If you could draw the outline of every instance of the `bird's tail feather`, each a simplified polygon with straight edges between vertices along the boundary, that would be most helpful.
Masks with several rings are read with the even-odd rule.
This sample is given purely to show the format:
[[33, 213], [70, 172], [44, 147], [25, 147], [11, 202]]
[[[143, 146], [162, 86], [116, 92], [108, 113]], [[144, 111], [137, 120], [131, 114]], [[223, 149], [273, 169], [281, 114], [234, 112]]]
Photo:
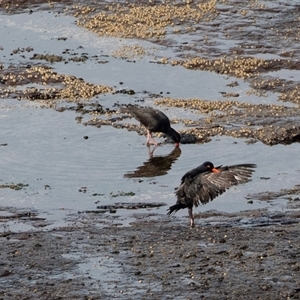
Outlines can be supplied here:
[[182, 203], [178, 203], [170, 207], [169, 208], [167, 214], [167, 215], [171, 215], [173, 213], [175, 214], [178, 210], [183, 209], [188, 207], [184, 204]]

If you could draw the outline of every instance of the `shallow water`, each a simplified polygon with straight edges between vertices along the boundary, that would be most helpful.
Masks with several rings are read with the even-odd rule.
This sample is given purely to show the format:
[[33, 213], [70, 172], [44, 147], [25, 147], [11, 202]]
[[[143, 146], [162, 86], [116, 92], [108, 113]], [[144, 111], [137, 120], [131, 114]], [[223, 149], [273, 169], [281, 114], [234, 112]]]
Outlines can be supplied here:
[[[2, 53], [4, 66], [13, 63], [33, 64], [39, 60], [30, 60], [34, 53], [62, 55], [68, 48], [67, 58], [71, 58], [76, 54], [89, 53], [90, 59], [82, 63], [71, 63], [59, 62], [52, 65], [57, 72], [73, 75], [92, 83], [104, 84], [121, 88], [130, 88], [141, 93], [145, 90], [154, 93], [161, 93], [178, 98], [200, 98], [210, 100], [220, 99], [220, 92], [240, 93], [239, 100], [243, 102], [258, 103], [276, 103], [277, 93], [267, 93], [268, 97], [249, 96], [245, 93], [252, 88], [241, 80], [209, 72], [189, 70], [179, 66], [178, 67], [148, 62], [155, 61], [154, 55], [144, 56], [134, 60], [126, 60], [112, 57], [113, 53], [121, 47], [139, 45], [151, 50], [158, 57], [169, 57], [176, 52], [170, 48], [145, 41], [104, 37], [100, 38], [84, 29], [78, 27], [74, 24], [75, 18], [59, 14], [39, 11], [32, 14], [1, 15], [0, 20], [2, 27], [1, 34], [3, 46]], [[17, 54], [11, 55], [12, 51], [16, 49], [25, 49], [29, 47], [34, 48], [32, 52], [21, 52]], [[233, 81], [238, 81], [238, 86], [233, 88], [226, 86]], [[109, 106], [105, 99], [110, 97], [104, 96], [102, 100], [104, 104]], [[57, 39], [65, 36], [66, 42]], [[137, 94], [132, 98], [138, 98], [141, 94]], [[125, 103], [131, 101], [125, 97]], [[118, 82], [124, 82], [121, 87]]]
[[[1, 147], [1, 164], [2, 174], [1, 179], [3, 183], [23, 183], [29, 185], [18, 191], [7, 189], [1, 189], [0, 206], [30, 207], [54, 213], [58, 210], [75, 211], [93, 210], [98, 205], [105, 205], [121, 202], [164, 202], [169, 205], [175, 203], [174, 188], [179, 184], [182, 174], [206, 160], [212, 160], [215, 164], [256, 163], [258, 167], [250, 183], [232, 189], [212, 202], [196, 210], [197, 211], [216, 209], [227, 212], [270, 206], [268, 203], [255, 202], [249, 205], [244, 197], [249, 193], [285, 188], [290, 188], [298, 182], [300, 168], [295, 167], [297, 163], [298, 143], [287, 146], [280, 145], [269, 147], [259, 143], [248, 145], [242, 140], [225, 137], [218, 138], [208, 144], [182, 144], [180, 156], [165, 171], [165, 175], [152, 177], [147, 173], [147, 177], [127, 178], [129, 174], [149, 161], [148, 149], [145, 144], [145, 137], [123, 129], [116, 130], [109, 126], [98, 128], [82, 126], [74, 121], [75, 114], [71, 112], [60, 113], [47, 109], [20, 107], [2, 111], [0, 125], [3, 134], [1, 142], [8, 145]], [[174, 149], [172, 144], [166, 144], [155, 149], [154, 156], [168, 156]], [[166, 213], [166, 206], [154, 210], [159, 213]], [[122, 195], [122, 193], [134, 193], [133, 196]], [[118, 210], [117, 214], [123, 214], [125, 210]]]
[[[23, 183], [28, 185], [21, 190], [1, 189], [0, 206], [30, 207], [40, 210], [50, 218], [60, 223], [65, 214], [80, 211], [95, 210], [98, 205], [105, 205], [121, 202], [164, 202], [168, 205], [175, 203], [174, 188], [178, 185], [182, 174], [209, 159], [216, 165], [225, 164], [256, 163], [258, 167], [252, 181], [244, 186], [239, 186], [232, 189], [212, 202], [196, 210], [198, 212], [214, 209], [229, 212], [267, 207], [272, 209], [284, 209], [285, 199], [279, 199], [273, 208], [274, 203], [255, 201], [250, 205], [244, 197], [249, 193], [293, 187], [298, 181], [300, 168], [298, 161], [299, 143], [286, 146], [279, 145], [271, 147], [258, 143], [247, 145], [244, 140], [225, 137], [214, 138], [209, 144], [181, 144], [181, 154], [158, 176], [154, 176], [155, 172], [144, 177], [128, 176], [149, 162], [149, 151], [145, 144], [145, 137], [123, 129], [116, 129], [110, 126], [104, 126], [97, 128], [76, 123], [76, 114], [68, 111], [60, 113], [50, 109], [40, 109], [38, 104], [27, 102], [2, 99], [0, 105], [1, 144], [7, 143], [7, 146], [1, 146], [1, 183]], [[57, 72], [75, 75], [93, 83], [105, 84], [119, 88], [131, 88], [138, 92], [135, 96], [123, 95], [118, 96], [118, 102], [123, 103], [133, 102], [145, 91], [182, 98], [222, 99], [220, 92], [236, 92], [240, 94], [239, 101], [254, 103], [277, 103], [277, 93], [268, 93], [266, 97], [250, 96], [245, 93], [251, 89], [247, 83], [241, 80], [209, 72], [187, 70], [182, 67], [176, 67], [149, 62], [154, 59], [154, 55], [132, 61], [112, 57], [112, 53], [121, 46], [135, 44], [135, 40], [108, 38], [100, 38], [85, 30], [74, 25], [75, 18], [46, 12], [36, 12], [32, 14], [1, 15], [2, 65], [34, 63], [30, 58], [35, 53], [60, 54], [67, 48], [74, 52], [88, 52], [90, 56], [98, 55], [98, 61], [90, 59], [84, 63], [56, 63], [52, 65]], [[167, 47], [139, 41], [144, 47], [154, 48], [153, 52], [162, 57], [173, 51]], [[192, 112], [178, 109], [167, 109], [169, 117], [183, 117], [198, 118]], [[155, 150], [154, 155], [167, 158], [173, 150], [173, 145], [165, 144]], [[95, 99], [106, 107], [111, 107], [117, 99], [109, 94]], [[288, 78], [297, 75], [297, 71], [289, 74], [282, 70], [270, 75]], [[34, 51], [10, 55], [14, 49], [32, 47]], [[130, 217], [131, 211], [119, 209], [115, 215]], [[165, 214], [168, 206], [153, 209], [156, 213]], [[238, 81], [239, 85], [233, 88], [226, 86], [233, 81]], [[178, 124], [174, 127], [179, 130], [184, 128], [182, 124]], [[178, 216], [186, 216], [186, 211], [181, 211]], [[66, 41], [57, 40], [58, 37], [67, 37]], [[108, 62], [103, 64], [97, 63], [102, 59]], [[151, 103], [151, 99], [146, 99], [145, 103]]]
[[[277, 298], [294, 298], [299, 289], [299, 264], [295, 258], [299, 253], [297, 227], [299, 206], [296, 195], [287, 193], [273, 200], [260, 201], [253, 197], [256, 193], [291, 188], [299, 183], [299, 144], [267, 146], [259, 142], [250, 145], [246, 140], [220, 136], [205, 144], [181, 144], [180, 150], [167, 143], [155, 149], [153, 157], [149, 157], [149, 150], [145, 144], [146, 138], [126, 129], [118, 129], [112, 126], [84, 126], [75, 119], [79, 114], [66, 110], [62, 112], [40, 107], [41, 103], [8, 99], [0, 97], [0, 186], [7, 185], [0, 189], [0, 227], [3, 262], [0, 269], [1, 296], [13, 298], [28, 297], [49, 297], [110, 299], [114, 298], [177, 299], [204, 297], [211, 299], [252, 297]], [[154, 98], [150, 94], [186, 99], [197, 98], [208, 100], [233, 100], [257, 104], [283, 104], [277, 101], [278, 92], [264, 92], [262, 97], [253, 92], [249, 82], [233, 77], [158, 63], [162, 57], [177, 59], [190, 54], [213, 58], [229, 54], [236, 48], [246, 55], [267, 59], [280, 58], [285, 51], [294, 51], [290, 58], [295, 60], [299, 49], [297, 40], [291, 41], [285, 31], [289, 19], [297, 20], [297, 2], [261, 1], [248, 2], [222, 1], [219, 20], [201, 24], [203, 35], [198, 32], [178, 35], [169, 34], [170, 44], [161, 45], [141, 40], [101, 37], [75, 25], [75, 18], [47, 11], [4, 15], [0, 15], [0, 66], [49, 65], [58, 73], [73, 75], [95, 84], [106, 84], [117, 89], [133, 89], [135, 94], [106, 94], [90, 99], [106, 108], [115, 108], [115, 103], [132, 103], [142, 98], [142, 105], [153, 105]], [[167, 208], [175, 203], [174, 189], [178, 186], [183, 173], [210, 159], [215, 165], [246, 163], [257, 163], [257, 168], [252, 181], [242, 186], [234, 187], [207, 205], [196, 208], [196, 229], [188, 230], [187, 210], [181, 211], [171, 218], [166, 215]], [[159, 106], [170, 118], [200, 120], [199, 111]], [[143, 46], [149, 53], [145, 55], [126, 59], [118, 57], [114, 53], [125, 45], [133, 46], [137, 44]], [[296, 81], [300, 70], [283, 69], [267, 73], [266, 78], [270, 77]], [[30, 59], [35, 53], [61, 55], [66, 61], [53, 63]], [[97, 208], [120, 203], [132, 204], [131, 209], [106, 210]], [[139, 203], [165, 203], [165, 206], [139, 209], [132, 208]], [[73, 62], [68, 59], [88, 53], [86, 62]], [[238, 93], [240, 97], [224, 98], [220, 92]], [[181, 43], [195, 43], [194, 50], [184, 50]], [[12, 183], [25, 185], [17, 191], [6, 186]], [[256, 7], [244, 16], [241, 12], [252, 5]], [[185, 125], [180, 122], [173, 126], [179, 130], [186, 129]], [[37, 82], [16, 88], [40, 87]], [[76, 104], [61, 102], [57, 106], [76, 106]], [[275, 37], [273, 27], [279, 31], [280, 41]], [[91, 115], [85, 114], [82, 122], [90, 119]], [[107, 119], [112, 116], [101, 115], [96, 117]], [[284, 106], [297, 106], [285, 101]], [[258, 7], [265, 4], [270, 11]], [[138, 124], [134, 119], [125, 122]], [[227, 85], [237, 81], [233, 88]], [[261, 35], [258, 41], [253, 37]], [[27, 52], [26, 47], [34, 49]]]

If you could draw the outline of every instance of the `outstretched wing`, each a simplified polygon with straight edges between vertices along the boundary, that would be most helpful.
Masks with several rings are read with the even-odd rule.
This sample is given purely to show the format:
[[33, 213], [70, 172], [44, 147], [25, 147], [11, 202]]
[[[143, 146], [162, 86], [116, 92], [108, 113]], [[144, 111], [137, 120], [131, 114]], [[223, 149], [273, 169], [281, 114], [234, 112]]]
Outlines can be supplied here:
[[250, 180], [256, 166], [255, 164], [240, 164], [238, 165], [226, 166], [222, 166], [215, 168], [220, 171], [218, 173], [214, 172], [203, 174], [203, 178], [204, 178], [209, 182], [217, 187], [227, 189], [234, 185], [236, 185], [248, 182]]
[[181, 185], [178, 189], [176, 193], [179, 202], [184, 203], [188, 206], [194, 205], [197, 206], [201, 203], [201, 204], [205, 204], [212, 200], [223, 193], [232, 186], [248, 182], [250, 179], [256, 165], [252, 164], [243, 164], [239, 165], [228, 166], [220, 167], [216, 167], [220, 172], [209, 172], [201, 173], [197, 175], [191, 180], [190, 176], [183, 177], [183, 181]]

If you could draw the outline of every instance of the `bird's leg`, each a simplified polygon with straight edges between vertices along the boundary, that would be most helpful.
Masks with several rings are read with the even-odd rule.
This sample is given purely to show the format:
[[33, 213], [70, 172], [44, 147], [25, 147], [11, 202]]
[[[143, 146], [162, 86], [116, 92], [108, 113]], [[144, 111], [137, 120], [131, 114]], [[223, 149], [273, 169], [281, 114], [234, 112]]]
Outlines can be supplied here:
[[150, 144], [151, 134], [148, 129], [147, 131], [147, 140], [146, 141], [147, 145]]
[[155, 144], [153, 145], [157, 146], [160, 144], [156, 142], [152, 136], [151, 132], [148, 130], [147, 131], [147, 144]]
[[193, 212], [193, 208], [191, 207], [189, 207], [188, 210], [189, 215], [190, 219], [190, 225], [193, 229], [195, 227], [194, 220]]
[[157, 145], [154, 146], [152, 150], [151, 151], [151, 147], [148, 143], [147, 145], [149, 150], [149, 157], [152, 158], [155, 150], [157, 147]]

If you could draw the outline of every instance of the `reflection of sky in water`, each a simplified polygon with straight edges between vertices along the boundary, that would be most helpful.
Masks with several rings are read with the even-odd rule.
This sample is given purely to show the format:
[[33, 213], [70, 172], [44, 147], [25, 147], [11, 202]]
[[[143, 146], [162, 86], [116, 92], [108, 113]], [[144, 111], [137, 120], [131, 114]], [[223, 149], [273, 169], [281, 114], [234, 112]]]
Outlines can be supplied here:
[[[269, 204], [265, 203], [261, 204], [254, 201], [253, 205], [247, 204], [246, 195], [252, 193], [289, 188], [298, 183], [299, 171], [298, 159], [299, 143], [288, 146], [279, 145], [271, 147], [258, 143], [246, 145], [243, 140], [235, 140], [225, 136], [203, 145], [186, 144], [181, 146], [181, 155], [172, 165], [166, 176], [134, 179], [124, 178], [124, 175], [140, 166], [149, 159], [148, 149], [145, 144], [145, 137], [123, 129], [115, 129], [109, 126], [104, 126], [100, 128], [86, 127], [75, 123], [75, 114], [68, 112], [59, 113], [52, 110], [42, 109], [26, 109], [16, 108], [3, 112], [0, 122], [2, 134], [1, 142], [9, 145], [1, 147], [1, 177], [2, 183], [25, 183], [30, 185], [20, 191], [1, 189], [0, 205], [9, 206], [25, 207], [29, 206], [44, 210], [55, 210], [62, 208], [78, 210], [95, 209], [97, 200], [101, 205], [127, 201], [131, 202], [165, 202], [169, 205], [175, 203], [174, 188], [180, 183], [180, 179], [184, 173], [207, 160], [211, 160], [215, 165], [245, 163], [256, 163], [258, 167], [251, 182], [242, 186], [234, 187], [210, 203], [194, 211], [199, 212], [204, 210], [215, 209], [228, 212], [254, 208]], [[167, 144], [155, 149], [155, 155], [168, 155], [173, 149], [173, 144]], [[124, 196], [110, 197], [110, 193], [115, 194], [119, 191], [135, 193], [133, 197]], [[165, 213], [168, 207], [162, 207], [154, 210], [160, 213]], [[87, 187], [87, 193], [79, 192], [80, 187]], [[262, 177], [270, 177], [269, 181], [260, 179]], [[181, 211], [179, 215], [185, 215], [187, 211]], [[90, 138], [86, 140], [82, 137], [86, 135]], [[121, 215], [123, 210], [117, 210]], [[45, 189], [46, 184], [51, 187]]]
[[292, 70], [286, 69], [282, 69], [277, 71], [271, 72], [268, 74], [271, 76], [277, 78], [277, 77], [281, 79], [292, 80], [297, 80], [300, 76], [300, 70]]
[[[0, 205], [6, 206], [29, 207], [56, 212], [60, 208], [79, 210], [96, 209], [96, 200], [101, 205], [117, 202], [132, 201], [166, 202], [169, 206], [175, 203], [174, 188], [180, 183], [180, 179], [185, 172], [208, 160], [216, 164], [256, 163], [258, 167], [252, 182], [232, 189], [212, 202], [195, 210], [196, 213], [204, 210], [215, 209], [228, 212], [261, 207], [270, 204], [254, 202], [253, 206], [247, 203], [246, 194], [291, 187], [299, 182], [298, 144], [287, 146], [280, 145], [269, 147], [258, 142], [252, 145], [246, 145], [244, 141], [226, 137], [218, 138], [207, 144], [199, 145], [181, 145], [182, 153], [164, 176], [135, 179], [123, 177], [144, 164], [149, 158], [148, 149], [144, 143], [146, 138], [136, 133], [104, 126], [97, 128], [76, 123], [74, 113], [68, 112], [59, 113], [52, 110], [30, 108], [31, 102], [16, 102], [17, 108], [11, 109], [5, 108], [5, 103], [16, 103], [3, 99], [1, 104], [0, 111], [1, 144], [7, 142], [8, 146], [1, 146], [1, 183], [26, 183], [30, 186], [20, 191], [1, 189]], [[102, 60], [108, 60], [107, 64], [99, 64], [92, 59], [82, 63], [57, 63], [52, 66], [56, 72], [77, 76], [93, 83], [117, 86], [120, 81], [125, 83], [119, 88], [132, 88], [138, 93], [134, 96], [122, 95], [107, 95], [96, 98], [100, 104], [109, 107], [117, 101], [124, 103], [132, 102], [137, 99], [146, 91], [176, 98], [195, 98], [219, 100], [224, 99], [219, 92], [238, 92], [241, 96], [233, 100], [256, 103], [276, 103], [277, 94], [268, 94], [268, 97], [247, 96], [246, 92], [251, 89], [244, 81], [209, 72], [193, 71], [178, 67], [148, 63], [154, 57], [144, 58], [135, 63], [105, 56]], [[1, 54], [4, 65], [24, 63], [28, 64], [39, 63], [28, 59], [35, 53], [43, 54], [48, 53], [60, 55], [67, 47], [80, 54], [86, 51], [90, 55], [108, 55], [125, 44], [135, 44], [137, 41], [108, 38], [99, 38], [74, 24], [75, 18], [40, 12], [31, 14], [0, 16], [0, 31], [3, 48]], [[162, 107], [171, 118], [199, 117], [189, 111]], [[146, 47], [155, 47], [159, 57], [169, 57], [170, 49], [150, 43], [138, 41]], [[297, 77], [298, 72], [280, 70], [269, 75], [286, 78]], [[173, 145], [169, 144], [156, 149], [155, 155], [167, 156], [173, 149]], [[112, 198], [108, 195], [119, 191], [132, 192], [136, 195]], [[12, 49], [33, 47], [34, 51], [11, 55]], [[240, 84], [233, 88], [226, 86], [234, 80]], [[165, 214], [167, 207], [161, 207], [154, 211]], [[80, 187], [87, 187], [87, 193], [79, 192]], [[183, 124], [177, 124], [173, 127], [179, 130], [183, 128]], [[117, 214], [128, 214], [132, 212], [118, 210]], [[67, 37], [67, 41], [58, 41], [57, 37]], [[187, 211], [180, 211], [177, 215], [186, 215]], [[271, 177], [264, 181], [259, 177]], [[19, 108], [20, 103], [28, 108]], [[87, 141], [82, 137], [88, 135]]]
[[[176, 49], [162, 46], [145, 41], [104, 37], [98, 37], [84, 29], [76, 26], [74, 18], [69, 16], [56, 16], [52, 13], [44, 12], [37, 12], [32, 14], [4, 15], [0, 17], [0, 32], [3, 45], [2, 53], [4, 61], [1, 62], [6, 66], [12, 62], [28, 64], [35, 64], [42, 61], [29, 59], [34, 53], [41, 54], [51, 53], [49, 54], [61, 55], [67, 48], [71, 54], [62, 56], [67, 59], [72, 58], [75, 52], [78, 57], [83, 53], [88, 53], [90, 58], [83, 63], [65, 62], [56, 63], [52, 65], [57, 72], [76, 76], [92, 83], [134, 89], [137, 94], [131, 98], [140, 98], [144, 90], [159, 94], [163, 92], [162, 96], [168, 96], [176, 98], [199, 98], [209, 100], [215, 100], [222, 99], [220, 92], [230, 92], [239, 93], [239, 98], [232, 99], [244, 102], [257, 103], [275, 103], [278, 95], [274, 93], [267, 93], [268, 97], [259, 97], [252, 94], [247, 96], [247, 92], [252, 89], [241, 79], [232, 78], [211, 72], [197, 71], [191, 71], [179, 66], [161, 65], [148, 62], [154, 60], [153, 55], [134, 62], [111, 57], [112, 53], [125, 45], [140, 45], [151, 50], [156, 57], [165, 57], [170, 58], [176, 56]], [[32, 47], [34, 51], [10, 55], [14, 49]], [[227, 86], [233, 81], [238, 81], [238, 86], [232, 88]], [[123, 98], [128, 103], [128, 97], [120, 95], [120, 102]], [[57, 40], [61, 37], [66, 37], [67, 41]], [[118, 86], [118, 82], [124, 82], [123, 86]], [[181, 39], [180, 35], [175, 35], [176, 39]], [[100, 61], [108, 61], [108, 63], [97, 63]], [[97, 59], [92, 57], [98, 55]]]

